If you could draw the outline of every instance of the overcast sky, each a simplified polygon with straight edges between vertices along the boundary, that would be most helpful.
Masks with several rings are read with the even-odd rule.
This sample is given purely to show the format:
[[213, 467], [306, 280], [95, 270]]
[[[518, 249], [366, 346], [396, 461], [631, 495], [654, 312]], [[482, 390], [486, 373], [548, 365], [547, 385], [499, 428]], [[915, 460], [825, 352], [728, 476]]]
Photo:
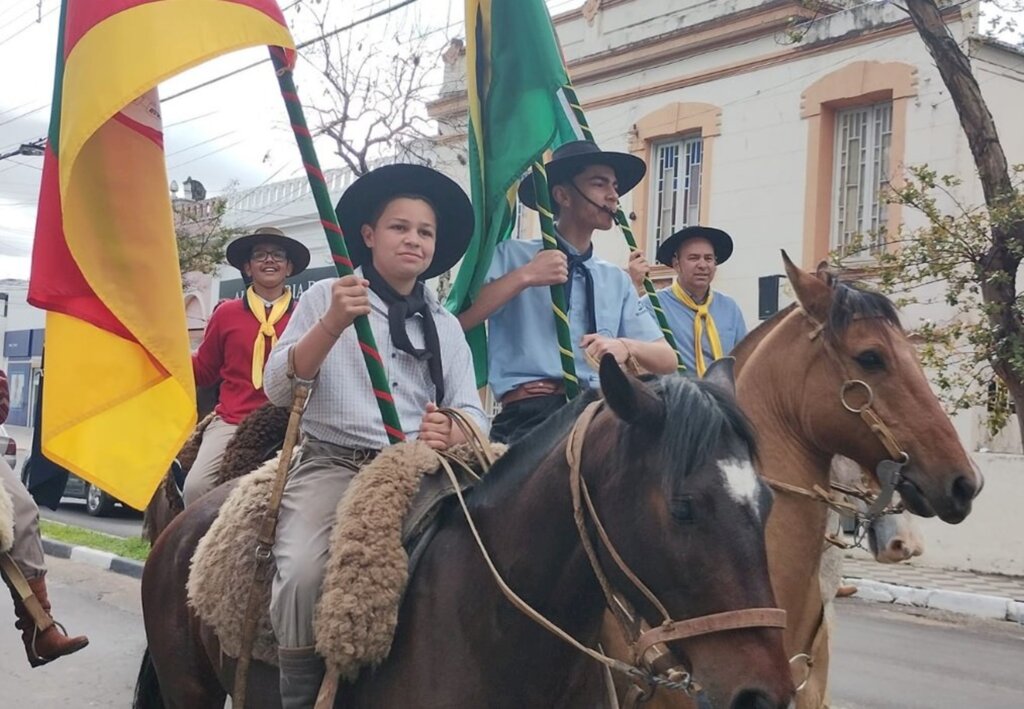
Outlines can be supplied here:
[[[161, 85], [168, 177], [180, 183], [190, 176], [204, 183], [210, 195], [220, 194], [234, 184], [239, 190], [301, 174], [301, 165], [269, 62], [178, 98], [167, 99], [178, 92], [266, 57], [265, 48], [254, 48], [218, 58]], [[60, 0], [0, 0], [0, 66], [4, 67], [0, 89], [0, 154], [10, 152], [22, 143], [43, 137], [48, 127]], [[27, 278], [42, 162], [40, 157], [19, 156], [0, 161], [0, 278]], [[463, 36], [464, 0], [415, 0], [411, 4], [344, 34], [348, 40], [371, 39], [365, 46], [376, 49], [386, 33], [398, 27], [413, 27], [428, 33], [434, 46], [443, 47], [448, 38]], [[325, 16], [326, 28], [338, 28], [401, 3], [405, 0], [314, 0], [303, 5], [289, 0], [279, 0], [298, 43], [316, 36], [320, 30], [311, 21], [309, 6]], [[308, 103], [319, 89], [312, 67], [300, 60], [295, 73], [301, 96]], [[319, 157], [324, 168], [341, 166], [341, 159], [331, 153], [331, 143], [318, 143]], [[580, 6], [584, 0], [545, 0], [553, 14]]]
[[[273, 73], [269, 62], [218, 83], [162, 103], [169, 178], [181, 183], [190, 176], [202, 182], [211, 195], [221, 193], [233, 183], [242, 189], [301, 174], [301, 165]], [[47, 131], [53, 80], [59, 0], [0, 0], [0, 66], [5, 66], [0, 93], [0, 153], [10, 152], [21, 144], [44, 136]], [[43, 158], [19, 156], [0, 161], [0, 277], [27, 278]], [[431, 40], [442, 46], [447, 38], [463, 35], [463, 0], [418, 0], [383, 19], [374, 20], [345, 35], [353, 37], [379, 37], [388, 27], [413, 26], [434, 32]], [[222, 57], [170, 80], [159, 88], [163, 98], [268, 56], [265, 48], [254, 48]], [[326, 14], [328, 28], [340, 27], [403, 1], [399, 0], [330, 0], [311, 5]], [[298, 43], [318, 35], [307, 8], [296, 8], [291, 0], [280, 0]], [[309, 101], [315, 79], [310, 66], [300, 61], [295, 72], [302, 99]], [[328, 142], [317, 147], [324, 168], [341, 165]]]

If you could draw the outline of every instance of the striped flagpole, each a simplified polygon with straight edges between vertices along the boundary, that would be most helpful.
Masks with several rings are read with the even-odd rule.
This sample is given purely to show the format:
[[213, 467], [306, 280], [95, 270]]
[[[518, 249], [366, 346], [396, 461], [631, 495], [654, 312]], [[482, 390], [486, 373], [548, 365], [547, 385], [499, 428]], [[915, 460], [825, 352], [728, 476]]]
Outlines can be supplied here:
[[[569, 327], [568, 312], [564, 285], [555, 284], [550, 287], [560, 357], [563, 373], [566, 397], [571, 400], [578, 395], [580, 388], [576, 371], [572, 339]], [[533, 166], [532, 176], [537, 210], [540, 216], [543, 249], [548, 250], [558, 250], [558, 245], [554, 235], [553, 213], [551, 208], [546, 171], [541, 161], [536, 161]]]
[[[678, 346], [672, 333], [650, 277], [645, 276], [643, 284], [655, 313], [660, 328], [666, 340], [676, 354], [678, 372], [686, 372], [686, 367], [679, 352]], [[585, 139], [594, 141], [594, 137], [574, 88], [570, 82], [563, 86], [563, 93], [575, 119]], [[615, 217], [616, 222], [621, 228], [630, 251], [637, 250], [638, 246], [627, 218], [621, 206], [617, 210]]]
[[[315, 151], [311, 134], [308, 128], [284, 50], [279, 47], [271, 47], [270, 52], [290, 121], [300, 152], [320, 218], [331, 252], [333, 261], [339, 277], [354, 274], [353, 267]], [[390, 389], [386, 372], [367, 316], [359, 316], [354, 323], [359, 343], [388, 437], [391, 443], [402, 441], [405, 437]]]

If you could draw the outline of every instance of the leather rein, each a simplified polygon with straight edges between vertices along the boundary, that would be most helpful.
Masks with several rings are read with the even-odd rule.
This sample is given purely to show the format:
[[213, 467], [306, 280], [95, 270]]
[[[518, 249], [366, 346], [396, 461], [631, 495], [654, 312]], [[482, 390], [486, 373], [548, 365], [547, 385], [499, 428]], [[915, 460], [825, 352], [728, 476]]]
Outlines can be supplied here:
[[[591, 567], [605, 596], [607, 607], [618, 620], [630, 645], [633, 664], [628, 664], [584, 645], [546, 618], [514, 592], [500, 575], [484, 545], [448, 459], [439, 455], [442, 467], [449, 477], [470, 529], [499, 588], [511, 604], [542, 627], [610, 670], [627, 676], [646, 693], [646, 699], [658, 687], [684, 692], [695, 699], [699, 706], [708, 704], [703, 689], [671, 653], [666, 643], [725, 631], [749, 628], [786, 628], [786, 612], [777, 608], [746, 608], [681, 620], [673, 620], [664, 605], [630, 568], [618, 553], [599, 519], [581, 470], [582, 452], [587, 430], [604, 402], [596, 400], [587, 406], [574, 425], [567, 439], [566, 450], [575, 524]], [[644, 596], [664, 619], [657, 628], [646, 628], [626, 600], [612, 585], [601, 563], [586, 526], [588, 515], [601, 542], [618, 568], [632, 586]]]

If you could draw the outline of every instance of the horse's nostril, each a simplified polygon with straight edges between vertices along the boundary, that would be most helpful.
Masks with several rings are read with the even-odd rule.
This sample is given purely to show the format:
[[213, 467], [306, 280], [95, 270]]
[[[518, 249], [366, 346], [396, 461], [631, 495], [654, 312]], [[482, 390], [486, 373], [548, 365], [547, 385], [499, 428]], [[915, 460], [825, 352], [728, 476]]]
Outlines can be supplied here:
[[976, 485], [969, 479], [965, 476], [961, 475], [956, 478], [953, 482], [951, 492], [954, 500], [961, 505], [967, 505], [974, 498], [978, 491]]
[[890, 548], [893, 552], [900, 553], [905, 553], [905, 546], [901, 539], [894, 539], [890, 544]]
[[731, 709], [775, 709], [776, 703], [771, 700], [767, 694], [760, 690], [743, 690], [732, 702]]

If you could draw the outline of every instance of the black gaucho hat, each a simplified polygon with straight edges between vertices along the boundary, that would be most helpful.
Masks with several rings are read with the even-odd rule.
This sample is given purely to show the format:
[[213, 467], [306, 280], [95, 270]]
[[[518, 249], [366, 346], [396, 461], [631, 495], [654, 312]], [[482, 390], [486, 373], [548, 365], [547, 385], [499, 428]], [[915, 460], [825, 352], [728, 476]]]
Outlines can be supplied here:
[[310, 260], [310, 253], [306, 246], [300, 242], [285, 235], [281, 230], [274, 227], [260, 227], [253, 233], [236, 238], [226, 248], [226, 258], [229, 264], [241, 271], [245, 263], [249, 261], [253, 247], [257, 244], [262, 243], [274, 244], [284, 248], [293, 267], [292, 276], [298, 275], [308, 267]]
[[733, 251], [733, 241], [729, 234], [722, 230], [710, 227], [700, 226], [689, 226], [677, 231], [662, 242], [658, 248], [656, 256], [658, 261], [667, 266], [672, 267], [675, 256], [684, 242], [694, 238], [703, 238], [711, 242], [718, 265], [729, 259]]
[[[646, 165], [643, 160], [631, 154], [626, 153], [602, 151], [594, 142], [587, 140], [579, 140], [566, 143], [554, 150], [551, 161], [545, 164], [549, 189], [566, 182], [587, 167], [593, 165], [602, 165], [610, 167], [614, 171], [618, 185], [617, 192], [621, 196], [632, 190], [643, 178], [646, 173]], [[518, 191], [519, 200], [530, 209], [537, 209], [532, 175], [528, 175], [521, 181]]]
[[381, 204], [392, 198], [404, 195], [422, 197], [431, 203], [435, 211], [437, 232], [436, 246], [432, 261], [420, 278], [425, 280], [438, 276], [453, 267], [465, 253], [473, 233], [474, 215], [471, 202], [461, 187], [442, 173], [424, 166], [409, 164], [394, 164], [378, 168], [360, 177], [347, 188], [336, 206], [336, 212], [354, 267], [370, 261], [372, 251], [366, 246], [361, 233], [362, 225], [370, 223]]

